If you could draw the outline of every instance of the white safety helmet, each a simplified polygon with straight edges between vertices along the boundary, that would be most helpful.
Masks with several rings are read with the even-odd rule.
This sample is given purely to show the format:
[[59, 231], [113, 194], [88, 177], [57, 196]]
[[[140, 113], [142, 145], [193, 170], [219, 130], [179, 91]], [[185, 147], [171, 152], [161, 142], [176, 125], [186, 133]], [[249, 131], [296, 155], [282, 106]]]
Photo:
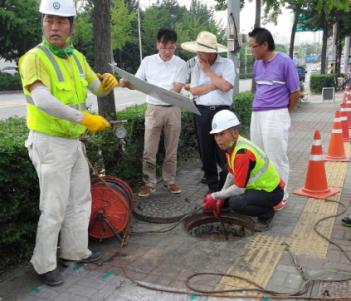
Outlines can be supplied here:
[[76, 16], [76, 11], [75, 4], [73, 0], [42, 0], [40, 4], [40, 6], [39, 10], [42, 14], [49, 15], [55, 15], [65, 17], [72, 17]]
[[228, 110], [221, 110], [215, 114], [212, 120], [212, 129], [209, 134], [214, 134], [219, 133], [227, 129], [235, 127], [239, 125], [240, 123], [237, 117], [232, 111]]

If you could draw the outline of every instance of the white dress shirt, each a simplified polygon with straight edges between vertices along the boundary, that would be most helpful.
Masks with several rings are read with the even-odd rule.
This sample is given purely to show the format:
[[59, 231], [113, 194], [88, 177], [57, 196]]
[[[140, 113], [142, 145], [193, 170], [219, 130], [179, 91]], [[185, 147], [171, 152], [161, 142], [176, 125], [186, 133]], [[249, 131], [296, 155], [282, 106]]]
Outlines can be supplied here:
[[[219, 88], [206, 94], [196, 97], [195, 101], [197, 105], [210, 106], [224, 105], [231, 106], [233, 101], [233, 89], [226, 92], [221, 91]], [[221, 77], [233, 86], [234, 86], [235, 76], [234, 64], [230, 59], [221, 57], [218, 55], [214, 64], [209, 67], [216, 75]], [[191, 88], [211, 83], [211, 79], [203, 72], [201, 70], [199, 66], [198, 59], [196, 59], [197, 61], [191, 72]]]
[[[180, 83], [184, 84], [186, 79], [187, 72], [186, 64], [184, 60], [175, 55], [171, 59], [167, 61], [162, 60], [158, 53], [153, 55], [148, 56], [143, 59], [135, 75], [137, 77], [142, 80], [146, 81], [151, 84], [161, 87], [168, 90], [172, 90], [174, 83]], [[155, 105], [168, 105], [168, 104], [158, 99], [151, 96], [147, 95], [146, 100], [147, 103]]]

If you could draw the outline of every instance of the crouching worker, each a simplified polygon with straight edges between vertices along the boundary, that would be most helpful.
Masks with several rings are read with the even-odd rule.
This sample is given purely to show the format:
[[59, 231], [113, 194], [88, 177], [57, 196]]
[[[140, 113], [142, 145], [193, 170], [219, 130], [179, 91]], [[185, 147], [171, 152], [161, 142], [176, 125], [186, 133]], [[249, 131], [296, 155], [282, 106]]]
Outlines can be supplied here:
[[234, 113], [228, 110], [223, 110], [216, 113], [212, 121], [212, 129], [210, 133], [214, 135], [217, 144], [219, 148], [226, 151], [226, 155], [228, 167], [228, 174], [222, 190], [209, 194], [204, 197], [204, 211], [211, 211], [218, 217], [223, 206], [228, 207], [231, 211], [257, 218], [255, 229], [258, 233], [269, 229], [275, 213], [274, 208], [283, 198], [284, 192], [284, 184], [274, 166], [267, 156], [260, 148], [244, 137], [240, 136], [238, 127], [240, 123], [238, 119]]

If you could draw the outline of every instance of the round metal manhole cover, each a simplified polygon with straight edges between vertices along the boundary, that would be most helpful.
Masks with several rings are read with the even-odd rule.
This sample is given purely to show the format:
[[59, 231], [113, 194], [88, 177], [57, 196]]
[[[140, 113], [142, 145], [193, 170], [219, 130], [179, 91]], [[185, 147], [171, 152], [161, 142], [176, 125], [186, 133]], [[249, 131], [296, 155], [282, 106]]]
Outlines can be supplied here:
[[210, 212], [209, 214], [203, 213], [197, 213], [199, 214], [194, 214], [188, 217], [184, 220], [184, 227], [187, 233], [194, 237], [201, 239], [217, 241], [224, 240], [238, 240], [251, 235], [255, 232], [254, 229], [254, 221], [249, 217], [240, 215], [233, 213], [222, 213], [220, 219], [216, 218]]
[[137, 200], [136, 204], [133, 209], [134, 216], [140, 220], [152, 223], [163, 224], [169, 223], [173, 223], [178, 221], [186, 215], [190, 213], [195, 209], [195, 205], [191, 203], [188, 199], [179, 196], [170, 197], [168, 196], [163, 198], [161, 197], [158, 198], [142, 199]]

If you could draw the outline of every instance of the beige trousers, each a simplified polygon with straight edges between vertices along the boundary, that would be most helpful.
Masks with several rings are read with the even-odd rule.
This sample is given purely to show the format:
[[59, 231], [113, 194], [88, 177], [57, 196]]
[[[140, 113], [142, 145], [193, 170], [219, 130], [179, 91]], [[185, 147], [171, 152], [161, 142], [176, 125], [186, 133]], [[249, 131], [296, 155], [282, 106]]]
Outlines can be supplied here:
[[91, 209], [90, 177], [87, 161], [84, 155], [82, 144], [78, 139], [69, 139], [49, 136], [35, 132], [31, 132], [26, 143], [30, 157], [38, 175], [40, 188], [40, 209], [41, 213], [38, 225], [36, 237], [36, 243], [31, 262], [35, 270], [39, 275], [55, 269], [57, 265], [56, 257], [59, 233], [60, 233], [60, 257], [73, 260], [79, 260], [90, 256], [91, 252], [88, 248], [88, 228]]
[[161, 134], [164, 133], [165, 158], [162, 167], [162, 175], [163, 181], [167, 184], [171, 184], [175, 183], [177, 164], [177, 150], [181, 128], [181, 113], [180, 108], [174, 106], [168, 107], [148, 104], [145, 114], [145, 129], [144, 142], [143, 165], [143, 180], [145, 184], [151, 187], [155, 187], [157, 182], [156, 175], [156, 156], [158, 151]]

